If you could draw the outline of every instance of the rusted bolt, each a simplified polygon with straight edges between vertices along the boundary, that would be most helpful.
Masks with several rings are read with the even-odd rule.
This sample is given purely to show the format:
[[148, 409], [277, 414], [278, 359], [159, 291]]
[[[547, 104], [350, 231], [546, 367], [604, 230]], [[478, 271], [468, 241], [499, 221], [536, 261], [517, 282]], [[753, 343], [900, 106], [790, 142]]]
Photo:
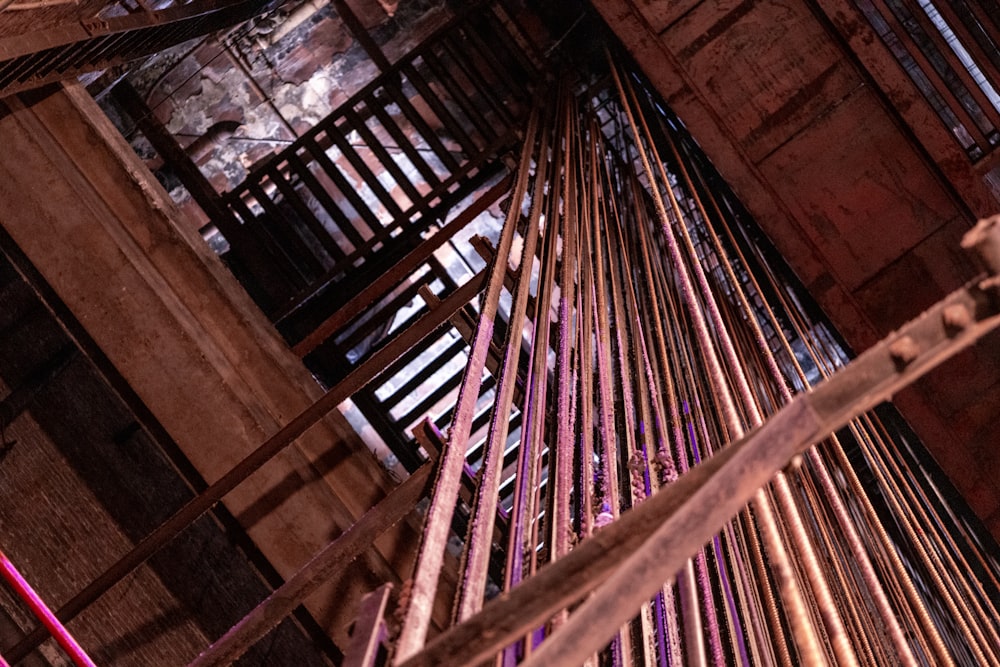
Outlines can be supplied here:
[[963, 330], [972, 324], [972, 315], [966, 305], [962, 304], [953, 304], [944, 308], [942, 315], [944, 324], [947, 329], [955, 332]]
[[920, 352], [920, 345], [909, 336], [902, 336], [892, 343], [889, 347], [889, 352], [894, 361], [899, 365], [906, 366], [916, 359]]
[[963, 248], [974, 250], [983, 266], [994, 276], [1000, 274], [1000, 214], [979, 221], [963, 238], [961, 244]]
[[786, 466], [784, 470], [787, 473], [793, 473], [799, 470], [803, 466], [804, 462], [804, 458], [801, 453], [793, 456], [789, 461]]

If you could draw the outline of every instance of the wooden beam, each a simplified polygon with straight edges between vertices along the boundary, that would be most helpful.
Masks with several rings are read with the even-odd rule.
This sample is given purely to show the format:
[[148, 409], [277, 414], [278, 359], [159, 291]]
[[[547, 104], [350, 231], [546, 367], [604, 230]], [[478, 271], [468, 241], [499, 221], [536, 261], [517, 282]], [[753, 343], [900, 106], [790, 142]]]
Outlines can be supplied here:
[[360, 20], [345, 0], [332, 0], [335, 9], [349, 31], [357, 40], [371, 60], [382, 73], [388, 71], [392, 66], [378, 45]]
[[[272, 436], [215, 482], [190, 501], [61, 607], [55, 614], [63, 622], [67, 622], [85, 609], [130, 572], [139, 566], [224, 497], [228, 493], [317, 423], [329, 412], [359, 389], [367, 384], [393, 361], [448, 319], [453, 312], [467, 303], [482, 289], [486, 274], [484, 270], [444, 300], [439, 308], [428, 313], [415, 324], [350, 372], [346, 377]], [[39, 627], [29, 633], [5, 654], [14, 661], [22, 659], [47, 638], [45, 630]]]
[[128, 81], [122, 80], [111, 90], [111, 97], [126, 112], [164, 161], [176, 171], [178, 178], [207, 216], [215, 221], [228, 214], [228, 210], [221, 204], [218, 194], [187, 152], [154, 114], [142, 97]]

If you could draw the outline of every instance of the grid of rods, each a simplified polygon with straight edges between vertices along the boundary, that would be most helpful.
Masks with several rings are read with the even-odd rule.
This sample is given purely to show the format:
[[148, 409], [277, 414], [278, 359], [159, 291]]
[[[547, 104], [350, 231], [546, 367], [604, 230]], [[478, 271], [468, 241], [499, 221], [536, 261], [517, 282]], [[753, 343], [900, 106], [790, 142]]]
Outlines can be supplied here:
[[[746, 223], [745, 214], [679, 124], [639, 77], [610, 60], [611, 77], [581, 95], [562, 85], [538, 104], [529, 121], [506, 222], [499, 236], [464, 377], [431, 500], [415, 575], [408, 585], [394, 661], [404, 663], [423, 648], [451, 530], [471, 427], [495, 324], [508, 322], [493, 398], [492, 416], [463, 550], [453, 622], [460, 623], [479, 612], [488, 597], [517, 585], [747, 431], [847, 362], [844, 353]], [[921, 665], [1000, 664], [996, 563], [964, 520], [948, 505], [887, 410], [862, 414], [781, 473], [687, 562], [623, 627], [593, 616], [585, 628], [574, 624], [574, 613], [566, 609], [497, 654], [498, 664], [553, 664], [561, 646], [597, 636], [605, 648], [593, 652], [588, 664]], [[520, 413], [521, 427], [506, 544], [494, 543], [494, 526], [511, 417]], [[502, 580], [490, 574], [490, 556], [498, 548], [505, 556]], [[586, 604], [599, 610], [602, 601], [593, 596]]]

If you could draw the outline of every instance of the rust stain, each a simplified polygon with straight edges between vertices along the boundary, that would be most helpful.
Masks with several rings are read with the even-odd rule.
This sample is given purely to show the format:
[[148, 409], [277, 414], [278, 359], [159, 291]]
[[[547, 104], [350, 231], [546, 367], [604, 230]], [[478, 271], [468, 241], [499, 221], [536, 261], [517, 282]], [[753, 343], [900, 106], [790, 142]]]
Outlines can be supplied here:
[[[821, 94], [827, 83], [837, 72], [841, 67], [840, 62], [834, 62], [809, 83], [801, 87], [773, 112], [766, 116], [762, 123], [748, 134], [742, 142], [745, 147], [756, 142], [764, 135], [785, 126], [805, 109], [809, 102]], [[825, 108], [840, 101], [833, 100], [823, 108]], [[822, 111], [818, 109], [817, 116]]]
[[756, 3], [751, 0], [746, 0], [738, 5], [677, 54], [679, 60], [688, 60], [702, 49], [727, 31], [736, 23], [750, 12]]

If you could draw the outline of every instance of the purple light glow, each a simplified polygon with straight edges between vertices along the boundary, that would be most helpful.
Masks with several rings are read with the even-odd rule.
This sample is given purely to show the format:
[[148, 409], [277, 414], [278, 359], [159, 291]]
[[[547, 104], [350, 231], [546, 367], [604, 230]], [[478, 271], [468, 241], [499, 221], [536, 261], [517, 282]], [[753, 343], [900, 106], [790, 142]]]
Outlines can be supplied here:
[[[78, 667], [97, 667], [94, 663], [28, 583], [22, 576], [2, 551], [0, 551], [0, 573], [41, 622]], [[8, 665], [0, 658], [0, 665]]]
[[[734, 632], [737, 646], [744, 664], [750, 664], [747, 649], [744, 642], [743, 631], [734, 595], [726, 572], [722, 562], [722, 551], [720, 538], [717, 533], [713, 538], [713, 547], [716, 557], [717, 570], [719, 574], [721, 587], [724, 593], [726, 604], [734, 624]], [[688, 425], [694, 459], [696, 465], [701, 462], [697, 437], [693, 417], [688, 403], [684, 400], [683, 405], [684, 414], [689, 417]], [[707, 433], [705, 432], [704, 421], [701, 422], [702, 434], [707, 440]], [[700, 555], [704, 559], [703, 551]], [[721, 636], [719, 640], [721, 649]]]

